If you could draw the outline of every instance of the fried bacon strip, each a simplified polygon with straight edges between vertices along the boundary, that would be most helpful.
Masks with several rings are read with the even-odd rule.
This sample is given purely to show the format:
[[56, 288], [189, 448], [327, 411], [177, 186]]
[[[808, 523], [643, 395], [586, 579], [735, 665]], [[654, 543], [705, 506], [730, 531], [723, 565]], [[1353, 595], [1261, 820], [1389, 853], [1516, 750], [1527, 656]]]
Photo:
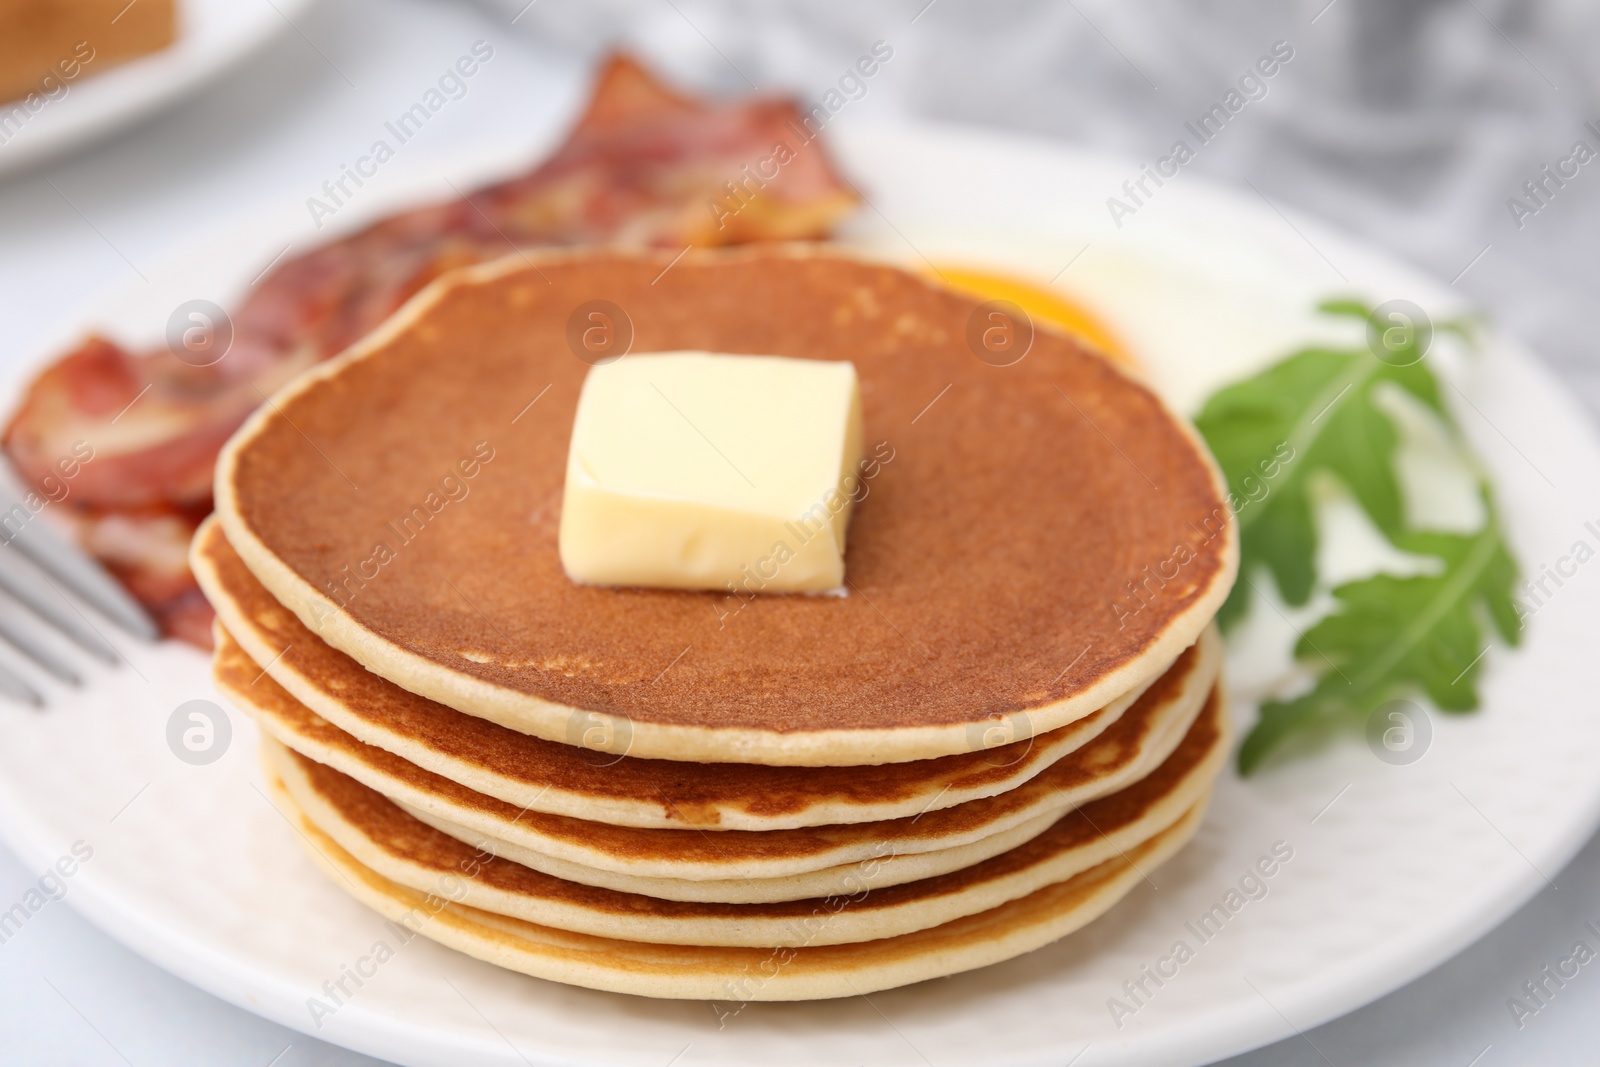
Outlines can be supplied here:
[[134, 353], [107, 338], [92, 335], [33, 379], [0, 441], [24, 481], [35, 485], [56, 474], [58, 460], [86, 441], [94, 457], [79, 467], [62, 505], [82, 545], [105, 564], [160, 621], [165, 633], [203, 647], [210, 646], [210, 611], [188, 571], [184, 555], [195, 526], [211, 509], [212, 471], [220, 446], [264, 398], [305, 368], [337, 353], [369, 331], [425, 284], [449, 270], [528, 247], [591, 244], [675, 247], [823, 237], [857, 201], [790, 100], [708, 102], [675, 93], [626, 56], [606, 61], [588, 106], [560, 149], [536, 169], [455, 200], [401, 212], [279, 265], [253, 288], [232, 315], [233, 339], [225, 357], [210, 366], [194, 367], [165, 349]]

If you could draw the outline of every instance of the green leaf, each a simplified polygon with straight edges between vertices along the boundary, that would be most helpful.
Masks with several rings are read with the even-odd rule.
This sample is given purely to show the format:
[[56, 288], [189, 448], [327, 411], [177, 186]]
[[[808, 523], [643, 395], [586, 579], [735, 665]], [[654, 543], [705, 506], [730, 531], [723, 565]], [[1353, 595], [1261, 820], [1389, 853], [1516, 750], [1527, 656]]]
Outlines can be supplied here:
[[1424, 358], [1434, 330], [1452, 331], [1472, 341], [1474, 325], [1464, 320], [1427, 328], [1397, 327], [1358, 302], [1338, 299], [1320, 305], [1325, 313], [1358, 318], [1368, 326], [1368, 344], [1350, 348], [1308, 347], [1251, 378], [1221, 389], [1208, 400], [1196, 422], [1224, 471], [1241, 534], [1241, 580], [1217, 616], [1225, 629], [1240, 620], [1251, 604], [1255, 573], [1269, 572], [1284, 602], [1303, 606], [1315, 591], [1318, 537], [1309, 485], [1318, 472], [1341, 481], [1376, 527], [1400, 550], [1439, 561], [1440, 573], [1400, 578], [1382, 573], [1334, 588], [1336, 609], [1305, 632], [1295, 656], [1319, 675], [1312, 689], [1294, 700], [1269, 702], [1239, 751], [1240, 770], [1247, 775], [1290, 736], [1357, 722], [1387, 700], [1409, 692], [1428, 697], [1443, 711], [1467, 711], [1477, 706], [1476, 682], [1485, 649], [1485, 617], [1506, 641], [1516, 644], [1521, 627], [1511, 594], [1518, 573], [1496, 523], [1492, 492], [1481, 484], [1488, 519], [1482, 530], [1465, 536], [1409, 530], [1395, 463], [1400, 433], [1376, 401], [1381, 386], [1399, 387], [1435, 413], [1453, 435], [1457, 431]]
[[1476, 683], [1488, 642], [1485, 617], [1510, 645], [1520, 641], [1520, 624], [1511, 596], [1517, 570], [1493, 518], [1474, 535], [1401, 534], [1398, 545], [1406, 550], [1439, 558], [1446, 564], [1440, 574], [1403, 577], [1381, 574], [1335, 587], [1336, 609], [1308, 630], [1296, 647], [1296, 656], [1325, 670], [1313, 688], [1297, 699], [1267, 703], [1239, 752], [1240, 773], [1250, 774], [1288, 735], [1332, 723], [1359, 722], [1389, 699], [1409, 694], [1425, 695], [1440, 711], [1463, 712], [1478, 707]]
[[[1308, 490], [1313, 474], [1322, 471], [1335, 476], [1347, 487], [1378, 528], [1392, 539], [1403, 531], [1404, 509], [1394, 463], [1399, 436], [1392, 422], [1374, 400], [1380, 386], [1389, 382], [1409, 393], [1450, 423], [1435, 380], [1423, 363], [1419, 336], [1410, 336], [1379, 360], [1367, 346], [1345, 349], [1318, 347], [1302, 350], [1256, 376], [1220, 390], [1208, 400], [1195, 422], [1220, 464], [1232, 495], [1241, 537], [1241, 576], [1249, 579], [1258, 568], [1268, 570], [1286, 604], [1305, 605], [1316, 583], [1315, 564], [1318, 539]], [[1241, 583], [1218, 618], [1226, 628], [1241, 618], [1248, 603], [1248, 583]], [[1322, 310], [1374, 320], [1364, 307], [1347, 302], [1329, 302]]]

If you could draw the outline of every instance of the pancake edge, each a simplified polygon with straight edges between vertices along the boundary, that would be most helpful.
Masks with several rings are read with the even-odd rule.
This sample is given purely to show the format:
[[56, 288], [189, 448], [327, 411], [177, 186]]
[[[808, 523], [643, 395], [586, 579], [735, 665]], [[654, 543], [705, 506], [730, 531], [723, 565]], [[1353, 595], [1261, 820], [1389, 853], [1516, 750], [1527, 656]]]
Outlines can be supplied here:
[[[844, 897], [936, 877], [978, 865], [1030, 841], [1073, 812], [1043, 815], [1044, 826], [1023, 823], [1015, 840], [1002, 833], [982, 841], [993, 849], [978, 854], [959, 847], [948, 851], [961, 853], [945, 866], [908, 875], [880, 877], [895, 860], [941, 856], [940, 852], [911, 857], [895, 856], [837, 867], [793, 878], [731, 880], [715, 883], [668, 878], [623, 879], [619, 885], [593, 880], [606, 872], [578, 870], [579, 877], [571, 877], [569, 864], [557, 871], [508, 853], [496, 850], [505, 843], [467, 837], [420, 817], [401, 804], [391, 801], [412, 817], [468, 847], [560, 879], [607, 890], [687, 904], [748, 905], [778, 904], [829, 897]], [[1040, 881], [1037, 874], [1010, 876], [1011, 881], [1036, 882], [1022, 893], [1010, 889], [1004, 899], [1010, 900], [1081, 872], [1156, 835], [1171, 825], [1210, 792], [1232, 746], [1226, 715], [1218, 717], [1218, 734], [1210, 748], [1166, 792], [1153, 800], [1138, 816], [1110, 830], [1081, 850], [1098, 857], [1061, 876]], [[318, 792], [288, 755], [292, 750], [263, 733], [263, 759], [287, 787], [302, 812], [362, 863], [390, 880], [422, 892], [439, 883], [437, 872], [389, 852], [319, 794], [307, 802], [306, 791]], [[759, 899], [664, 894], [652, 890], [747, 885], [753, 881], [800, 885], [812, 889], [806, 892], [787, 891]], [[960, 916], [949, 914], [948, 901], [943, 897], [924, 900], [917, 905], [936, 913], [945, 912], [945, 918], [915, 928], [936, 925]], [[474, 902], [463, 895], [462, 902], [483, 910], [525, 918], [503, 908]], [[683, 940], [685, 944], [776, 945], [784, 942], [716, 942]], [[609, 931], [581, 931], [628, 940], [654, 941], [654, 936], [633, 937]], [[1027, 870], [1046, 866], [1058, 872], [1063, 865], [1058, 857], [1045, 859]], [[834, 939], [807, 942], [821, 944], [871, 939], [843, 936], [834, 929]], [[839, 915], [857, 921], [872, 916], [843, 910]], [[816, 875], [827, 876], [827, 884], [815, 885]], [[1124, 788], [1137, 788], [1137, 781]], [[880, 933], [870, 937], [894, 936]]]
[[1128, 853], [1029, 897], [931, 929], [880, 941], [806, 949], [754, 949], [659, 946], [568, 933], [498, 916], [402, 887], [364, 867], [300, 814], [279, 781], [269, 775], [269, 793], [299, 834], [303, 850], [337, 888], [344, 885], [353, 899], [397, 925], [479, 961], [544, 980], [596, 990], [662, 999], [701, 1000], [736, 1004], [836, 999], [895, 988], [1004, 962], [1056, 942], [1102, 916], [1191, 840], [1203, 821], [1209, 797], [1168, 830]]
[[[1060, 817], [1049, 813], [977, 841], [929, 852], [892, 854], [880, 860], [845, 863], [813, 871], [771, 877], [699, 879], [634, 874], [591, 867], [545, 855], [417, 811], [400, 802], [399, 806], [423, 823], [470, 846], [553, 876], [599, 888], [687, 903], [721, 903], [760, 904], [855, 893], [864, 888], [876, 889], [945, 874], [983, 861], [1025, 843], [1049, 829]], [[878, 877], [861, 878], [861, 867], [875, 861]]]
[[[1049, 759], [1036, 762], [1024, 775], [974, 788], [946, 788], [930, 800], [923, 794], [891, 803], [862, 803], [838, 800], [806, 807], [803, 812], [779, 817], [754, 816], [732, 805], [717, 806], [715, 820], [695, 822], [673, 814], [660, 801], [591, 797], [578, 792], [520, 781], [435, 750], [382, 727], [369, 728], [341, 706], [337, 699], [297, 672], [283, 653], [257, 640], [253, 624], [224, 591], [207, 556], [198, 550], [215, 519], [207, 518], [195, 538], [194, 573], [216, 610], [218, 625], [275, 682], [314, 713], [364, 744], [372, 745], [473, 790], [527, 810], [647, 829], [774, 830], [880, 821], [921, 814], [992, 796], [1020, 787], [1088, 744], [1108, 729], [1157, 681], [1159, 675], [1100, 710], [1106, 717], [1100, 728]], [[1223, 651], [1217, 628], [1208, 626], [1196, 643], [1198, 664], [1184, 691], [1193, 688], [1202, 701], [1220, 674]], [[1034, 741], [1047, 739], [1049, 734], [1037, 734]]]
[[[1220, 718], [1227, 719], [1226, 695], [1219, 677], [1188, 708], [1176, 700], [1147, 735], [1137, 756], [1109, 774], [1068, 791], [1054, 791], [1020, 809], [1008, 811], [980, 825], [933, 837], [906, 834], [899, 839], [901, 856], [934, 853], [983, 841], [1049, 814], [1059, 816], [1141, 780], [1165, 762], [1213, 700]], [[261, 713], [246, 694], [218, 680], [222, 691], [256, 722], [261, 731], [314, 762], [325, 764], [398, 803], [414, 805], [439, 814], [487, 837], [499, 838], [506, 825], [504, 820], [443, 800], [411, 783], [395, 780], [282, 727], [271, 713]], [[871, 860], [877, 844], [864, 831], [873, 824], [845, 824], [839, 828], [854, 834], [797, 857], [748, 857], [719, 864], [697, 863], [689, 868], [705, 880], [766, 869], [765, 877], [778, 878]], [[531, 850], [573, 863], [629, 874], [659, 870], [659, 864], [633, 862], [571, 840], [517, 828], [523, 836], [513, 842]], [[673, 832], [688, 832], [698, 828], [672, 827]], [[1031, 781], [1017, 788], [1038, 790]], [[690, 877], [677, 868], [674, 876]]]
[[[1215, 745], [1169, 795], [1159, 798], [1142, 817], [1076, 847], [1053, 852], [1018, 870], [944, 892], [919, 896], [883, 907], [870, 904], [874, 886], [828, 897], [766, 903], [681, 902], [610, 890], [601, 893], [633, 898], [647, 910], [619, 906], [614, 908], [501, 889], [482, 884], [472, 874], [431, 867], [397, 854], [374, 839], [313, 784], [287, 749], [267, 740], [262, 753], [302, 815], [360, 863], [389, 880], [419, 892], [443, 896], [456, 878], [462, 889], [453, 899], [478, 910], [570, 932], [643, 943], [715, 947], [778, 948], [860, 943], [913, 933], [998, 907], [1068, 879], [1147, 842], [1175, 824], [1209, 792], [1228, 738], [1220, 734]], [[810, 915], [760, 915], [763, 908], [815, 904]], [[647, 908], [653, 898], [679, 915], [652, 914]], [[902, 884], [903, 893], [917, 889], [914, 882]]]
[[[870, 876], [862, 873], [870, 861], [847, 863], [810, 872], [775, 877], [704, 879], [645, 875], [595, 868], [550, 856], [454, 823], [395, 801], [408, 814], [467, 845], [560, 878], [602, 888], [684, 902], [760, 904], [859, 892], [862, 888], [879, 889], [936, 876], [977, 864], [1034, 839], [1077, 808], [1061, 813], [1049, 812], [974, 842], [929, 852], [892, 854], [879, 861]], [[1232, 740], [1230, 717], [1224, 712], [1217, 721], [1223, 737], [1185, 779], [1186, 784], [1202, 774], [1206, 781], [1203, 791], [1209, 791], [1221, 769]], [[1137, 787], [1136, 781], [1123, 785], [1123, 790]], [[1106, 797], [1085, 801], [1086, 806]]]

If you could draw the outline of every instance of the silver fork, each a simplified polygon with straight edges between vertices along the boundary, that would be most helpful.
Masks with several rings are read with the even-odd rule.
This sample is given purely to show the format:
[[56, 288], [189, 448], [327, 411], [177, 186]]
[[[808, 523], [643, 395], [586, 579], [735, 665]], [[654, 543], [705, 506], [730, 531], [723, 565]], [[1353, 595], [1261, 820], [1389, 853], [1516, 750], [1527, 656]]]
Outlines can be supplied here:
[[[124, 658], [83, 605], [142, 641], [149, 642], [159, 638], [159, 629], [142, 607], [96, 562], [51, 528], [44, 509], [34, 513], [24, 502], [28, 492], [8, 465], [0, 460], [0, 640], [53, 678], [72, 685], [81, 685], [84, 678], [69, 656], [72, 645], [105, 665], [117, 666]], [[23, 673], [0, 661], [0, 694], [36, 707], [45, 706], [46, 698]]]

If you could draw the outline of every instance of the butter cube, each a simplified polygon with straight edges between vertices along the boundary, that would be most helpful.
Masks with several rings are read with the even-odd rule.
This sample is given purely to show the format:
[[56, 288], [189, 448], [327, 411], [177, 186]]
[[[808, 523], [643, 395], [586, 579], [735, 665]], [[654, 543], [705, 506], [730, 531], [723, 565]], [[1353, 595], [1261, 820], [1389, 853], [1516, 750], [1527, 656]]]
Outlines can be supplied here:
[[832, 591], [843, 584], [847, 527], [859, 479], [863, 432], [857, 375], [853, 364], [766, 356], [671, 352], [628, 356], [590, 370], [580, 393], [569, 453], [559, 534], [560, 559], [570, 579], [589, 584], [775, 593]]

